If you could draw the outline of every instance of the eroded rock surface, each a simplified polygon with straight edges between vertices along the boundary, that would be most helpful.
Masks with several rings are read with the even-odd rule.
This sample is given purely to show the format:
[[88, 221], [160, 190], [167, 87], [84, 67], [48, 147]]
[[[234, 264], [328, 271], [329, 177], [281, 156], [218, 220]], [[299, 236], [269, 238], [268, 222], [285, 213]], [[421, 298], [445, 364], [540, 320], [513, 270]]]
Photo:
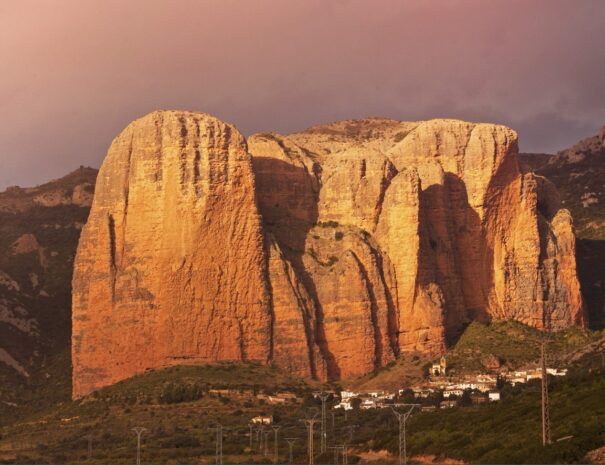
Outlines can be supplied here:
[[[328, 377], [350, 375], [383, 363], [403, 351], [439, 352], [452, 342], [466, 325], [472, 320], [513, 319], [538, 327], [550, 326], [553, 330], [585, 322], [575, 265], [573, 225], [569, 213], [561, 209], [556, 190], [546, 179], [519, 171], [516, 132], [502, 126], [447, 120], [405, 123], [380, 118], [323, 125], [286, 136], [271, 133], [254, 135], [247, 141], [254, 160], [260, 206], [267, 229], [276, 237], [301, 280], [306, 281], [320, 313], [329, 323], [317, 319], [317, 332], [326, 338], [324, 355]], [[344, 302], [350, 317], [363, 315], [366, 311], [351, 301], [369, 299], [375, 338], [356, 336], [360, 346], [372, 348], [360, 353], [348, 353], [348, 359], [336, 356], [345, 344], [339, 335], [351, 333], [336, 310], [332, 309], [332, 301]], [[356, 254], [352, 243], [338, 239], [354, 230], [372, 245], [372, 254]], [[318, 228], [333, 228], [332, 238], [315, 234]], [[357, 278], [359, 270], [373, 270], [363, 281]], [[346, 296], [339, 294], [341, 281], [346, 283]], [[354, 253], [358, 267], [346, 261]], [[371, 362], [363, 358], [369, 353], [373, 354]], [[362, 322], [356, 323], [357, 330], [362, 331]]]
[[236, 129], [205, 114], [182, 112], [155, 112], [131, 124], [114, 141], [100, 172], [90, 218], [82, 234], [74, 273], [73, 327], [74, 393], [76, 397], [146, 369], [175, 364], [217, 360], [257, 360], [278, 365], [294, 373], [328, 380], [364, 374], [394, 359], [403, 351], [442, 352], [473, 320], [513, 319], [538, 327], [558, 328], [585, 323], [575, 266], [573, 225], [569, 213], [561, 208], [555, 188], [542, 177], [519, 171], [516, 133], [503, 126], [447, 120], [406, 123], [379, 118], [322, 125], [294, 135], [256, 134], [246, 142]]
[[73, 285], [73, 394], [78, 396], [150, 368], [166, 365], [221, 360], [257, 360], [267, 363], [271, 356], [271, 312], [261, 219], [256, 206], [252, 168], [245, 140], [235, 128], [205, 114], [178, 112], [155, 112], [133, 122], [113, 141], [99, 174], [90, 218], [82, 233], [75, 265]]

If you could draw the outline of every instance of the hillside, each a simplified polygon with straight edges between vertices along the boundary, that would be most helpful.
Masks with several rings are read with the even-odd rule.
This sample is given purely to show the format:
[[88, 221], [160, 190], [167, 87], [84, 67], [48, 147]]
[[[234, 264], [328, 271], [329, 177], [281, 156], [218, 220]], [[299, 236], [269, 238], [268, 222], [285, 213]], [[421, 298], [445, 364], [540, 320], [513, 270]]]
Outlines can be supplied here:
[[[248, 421], [256, 415], [272, 415], [282, 427], [282, 437], [299, 434], [300, 424], [297, 417], [305, 415], [306, 408], [316, 406], [311, 399], [311, 386], [278, 370], [253, 364], [223, 364], [206, 366], [174, 367], [147, 373], [105, 388], [82, 400], [74, 402], [68, 401], [33, 414], [0, 430], [0, 463], [24, 462], [49, 463], [132, 463], [133, 451], [133, 426], [147, 427], [143, 460], [148, 463], [214, 463], [214, 434], [211, 428], [219, 421], [225, 429], [225, 459], [232, 463], [250, 461]], [[288, 400], [284, 405], [270, 405], [267, 396], [286, 392], [295, 395], [299, 400]], [[93, 435], [93, 460], [87, 460], [87, 437]], [[302, 441], [298, 441], [296, 455], [302, 455], [304, 450]], [[255, 461], [262, 461], [264, 456], [260, 453], [253, 455]]]
[[[71, 331], [71, 281], [73, 262], [80, 232], [88, 217], [97, 171], [90, 168], [81, 168], [64, 177], [33, 188], [12, 187], [0, 194], [0, 407], [3, 402], [23, 402], [23, 386], [34, 386], [48, 376], [45, 382], [60, 390], [55, 381], [52, 367], [69, 346]], [[63, 364], [69, 369], [69, 359], [64, 358]]]
[[[95, 394], [78, 401], [66, 401], [25, 416], [0, 430], [0, 463], [132, 463], [135, 452], [135, 437], [131, 429], [136, 426], [145, 427], [142, 458], [144, 463], [214, 463], [215, 433], [212, 428], [219, 422], [224, 426], [223, 446], [226, 463], [266, 463], [273, 459], [273, 431], [268, 427], [267, 455], [263, 447], [259, 450], [257, 433], [253, 432], [251, 450], [249, 422], [256, 415], [272, 415], [279, 430], [279, 457], [285, 462], [287, 451], [284, 437], [297, 438], [294, 449], [295, 463], [306, 462], [305, 429], [299, 419], [312, 417], [320, 412], [320, 404], [311, 394], [322, 386], [308, 384], [277, 369], [251, 364], [222, 363], [208, 366], [184, 366], [149, 372], [100, 390]], [[605, 445], [605, 436], [602, 426], [605, 416], [602, 394], [605, 387], [605, 339], [592, 343], [589, 353], [575, 352], [568, 377], [551, 381], [551, 412], [554, 440], [573, 436], [544, 450], [540, 444], [540, 393], [538, 383], [504, 388], [502, 403], [414, 414], [408, 425], [408, 445], [412, 461], [461, 460], [472, 463], [534, 463], [585, 462], [586, 454]], [[390, 409], [374, 410], [335, 411], [334, 420], [329, 410], [327, 426], [328, 445], [349, 443], [349, 463], [367, 462], [372, 457], [380, 457], [380, 463], [396, 463], [396, 421]], [[504, 334], [505, 328], [497, 328], [492, 332], [475, 328], [469, 337], [476, 342], [489, 340], [495, 333]], [[286, 393], [296, 397], [273, 406], [269, 397]], [[325, 455], [317, 454], [316, 463], [330, 463], [333, 454], [330, 449]], [[509, 352], [515, 343], [522, 348], [525, 340], [510, 336]], [[88, 435], [92, 435], [92, 457], [88, 458]], [[510, 359], [523, 360], [519, 350]], [[522, 328], [508, 329], [515, 334], [522, 332]], [[470, 353], [464, 363], [470, 363], [473, 357]], [[599, 335], [593, 334], [588, 339], [596, 341]], [[320, 437], [315, 437], [317, 451]]]
[[[454, 376], [475, 373], [489, 373], [498, 374], [502, 369], [514, 370], [529, 366], [536, 365], [539, 359], [541, 332], [535, 329], [516, 322], [496, 322], [489, 324], [474, 322], [469, 325], [456, 343], [446, 354], [448, 373]], [[429, 364], [435, 360], [420, 354], [406, 354], [396, 361], [364, 376], [341, 384], [354, 390], [396, 390], [402, 387], [417, 384], [426, 378]], [[565, 367], [568, 363], [571, 355], [597, 341], [603, 336], [600, 332], [585, 331], [578, 328], [571, 328], [552, 334], [549, 344], [549, 359], [552, 367]]]

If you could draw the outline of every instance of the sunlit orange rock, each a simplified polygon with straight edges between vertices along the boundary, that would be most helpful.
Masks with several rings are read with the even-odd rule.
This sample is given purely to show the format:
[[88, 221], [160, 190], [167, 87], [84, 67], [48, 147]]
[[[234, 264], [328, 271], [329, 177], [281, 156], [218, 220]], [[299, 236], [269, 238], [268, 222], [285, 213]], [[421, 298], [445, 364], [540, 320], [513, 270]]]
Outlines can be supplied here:
[[503, 126], [446, 120], [406, 123], [378, 118], [321, 125], [293, 135], [256, 134], [247, 141], [233, 127], [201, 113], [156, 112], [132, 123], [114, 140], [99, 175], [90, 219], [82, 234], [74, 274], [73, 325], [74, 397], [152, 367], [219, 360], [254, 360], [275, 364], [295, 374], [322, 379], [337, 379], [367, 373], [395, 359], [403, 351], [441, 352], [451, 345], [469, 322], [511, 318], [533, 326], [557, 329], [585, 322], [575, 265], [575, 242], [571, 217], [561, 206], [555, 189], [544, 177], [520, 173], [515, 132]]
[[163, 111], [150, 114], [132, 123], [113, 141], [99, 174], [90, 218], [82, 233], [75, 264], [73, 283], [73, 395], [77, 397], [147, 369], [166, 365], [221, 360], [258, 360], [266, 364], [271, 356], [271, 312], [261, 219], [256, 206], [252, 168], [245, 140], [235, 128], [205, 114]]

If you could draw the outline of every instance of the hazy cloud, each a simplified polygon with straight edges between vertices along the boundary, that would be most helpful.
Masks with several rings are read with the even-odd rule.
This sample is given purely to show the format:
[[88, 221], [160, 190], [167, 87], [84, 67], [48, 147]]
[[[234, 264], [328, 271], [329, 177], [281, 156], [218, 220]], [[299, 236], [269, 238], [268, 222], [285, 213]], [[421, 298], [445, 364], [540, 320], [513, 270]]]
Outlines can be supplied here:
[[131, 120], [157, 108], [179, 108], [206, 111], [235, 124], [245, 133], [272, 130], [287, 132], [330, 120], [377, 115], [413, 120], [444, 116], [509, 124], [519, 132], [522, 151], [556, 151], [594, 133], [605, 123], [605, 3], [601, 0], [413, 0], [332, 1], [308, 0], [175, 0], [155, 1], [3, 0], [0, 5], [0, 189], [10, 184], [33, 184], [62, 175], [83, 163], [98, 167], [112, 139]]

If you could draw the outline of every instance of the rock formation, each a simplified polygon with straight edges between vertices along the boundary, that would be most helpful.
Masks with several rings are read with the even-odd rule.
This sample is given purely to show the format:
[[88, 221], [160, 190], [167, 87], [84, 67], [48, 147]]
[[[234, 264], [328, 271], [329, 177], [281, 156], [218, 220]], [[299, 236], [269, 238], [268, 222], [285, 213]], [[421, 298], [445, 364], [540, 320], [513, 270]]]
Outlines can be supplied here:
[[605, 257], [605, 185], [603, 181], [605, 174], [605, 126], [596, 135], [583, 140], [556, 155], [538, 154], [521, 154], [525, 165], [540, 175], [548, 178], [556, 187], [561, 197], [562, 205], [571, 212], [578, 241], [577, 248], [578, 275], [581, 283], [583, 297], [591, 327], [599, 330], [605, 327], [605, 268], [603, 264]]
[[575, 267], [573, 226], [568, 212], [561, 209], [556, 191], [546, 179], [519, 169], [516, 133], [503, 126], [447, 120], [406, 123], [379, 118], [322, 125], [294, 135], [256, 134], [246, 142], [236, 129], [205, 114], [182, 112], [155, 112], [131, 124], [114, 140], [101, 170], [89, 221], [82, 234], [74, 274], [73, 321], [73, 384], [75, 397], [152, 367], [217, 360], [255, 360], [278, 365], [294, 373], [328, 380], [364, 374], [396, 358], [401, 351], [440, 352], [453, 342], [467, 324], [473, 320], [514, 319], [533, 326], [557, 329], [585, 322]]
[[82, 234], [75, 264], [73, 286], [73, 392], [77, 396], [151, 367], [214, 360], [257, 360], [268, 363], [271, 356], [271, 312], [261, 218], [256, 207], [253, 173], [244, 138], [235, 128], [205, 114], [169, 112], [155, 112], [132, 123], [114, 140], [99, 174], [91, 214]]

